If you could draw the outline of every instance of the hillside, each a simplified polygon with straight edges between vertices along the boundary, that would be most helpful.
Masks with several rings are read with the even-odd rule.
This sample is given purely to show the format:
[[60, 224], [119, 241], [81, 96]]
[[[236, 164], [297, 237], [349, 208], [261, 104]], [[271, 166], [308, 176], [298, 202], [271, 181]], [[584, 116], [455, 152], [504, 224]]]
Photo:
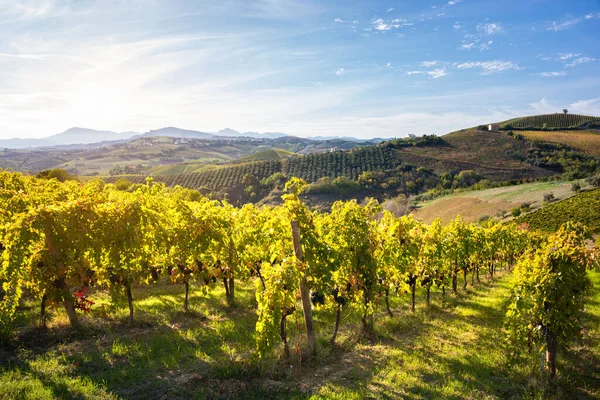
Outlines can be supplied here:
[[540, 129], [565, 128], [578, 128], [588, 125], [592, 125], [600, 121], [600, 117], [572, 114], [554, 113], [556, 114], [550, 114], [522, 117], [516, 118], [497, 123], [502, 128], [506, 129], [517, 128], [521, 129], [534, 128]]
[[[167, 174], [188, 172], [204, 169], [197, 164], [222, 164], [248, 156], [248, 160], [264, 159], [265, 154], [276, 154], [279, 159], [293, 153], [305, 151], [317, 153], [328, 151], [332, 148], [349, 149], [372, 142], [367, 142], [332, 140], [334, 141], [314, 141], [309, 139], [290, 137], [271, 139], [243, 138], [199, 139], [150, 136], [121, 143], [109, 144], [105, 146], [73, 149], [47, 148], [0, 151], [0, 168], [16, 171], [36, 173], [42, 170], [54, 168], [62, 168], [79, 175], [108, 175], [111, 170], [118, 168], [123, 173]], [[161, 169], [153, 169], [156, 167], [166, 167]]]
[[541, 207], [544, 201], [544, 195], [550, 193], [558, 200], [565, 199], [577, 194], [571, 190], [571, 182], [553, 181], [549, 182], [539, 182], [480, 190], [472, 190], [445, 196], [434, 200], [418, 203], [416, 209], [413, 213], [415, 217], [427, 223], [431, 223], [435, 218], [441, 218], [445, 223], [460, 215], [468, 222], [474, 222], [485, 217], [497, 217], [500, 212], [510, 217], [511, 208], [519, 207], [524, 203], [529, 203], [532, 209], [537, 209]]
[[581, 152], [600, 158], [600, 130], [571, 130], [549, 131], [529, 131], [519, 131], [519, 134], [523, 135], [527, 140], [534, 141], [564, 144]]
[[[434, 189], [464, 188], [479, 182], [511, 182], [512, 184], [561, 176], [569, 180], [584, 178], [600, 170], [600, 160], [593, 151], [584, 150], [584, 142], [590, 148], [600, 147], [600, 136], [590, 131], [569, 131], [570, 142], [556, 132], [544, 132], [555, 141], [529, 140], [523, 135], [477, 129], [465, 129], [441, 137], [431, 136], [391, 140], [374, 145], [358, 147], [345, 151], [342, 146], [351, 147], [349, 142], [328, 142], [336, 145], [325, 152], [321, 146], [314, 155], [315, 141], [300, 149], [287, 138], [274, 140], [270, 148], [255, 146], [252, 153], [212, 169], [198, 168], [199, 163], [175, 165], [170, 168], [155, 168], [148, 174], [170, 186], [179, 185], [193, 189], [202, 189], [235, 202], [262, 200], [283, 179], [294, 176], [302, 178], [312, 184], [310, 193], [322, 197], [329, 205], [337, 198], [360, 198], [371, 196], [383, 199], [403, 194], [414, 195]], [[261, 183], [275, 173], [282, 174], [268, 185]], [[136, 177], [125, 177], [134, 182], [143, 182], [145, 178], [143, 174]], [[244, 175], [253, 175], [245, 184]], [[254, 193], [249, 197], [244, 197], [245, 192]], [[293, 151], [303, 155], [289, 155]], [[113, 177], [108, 182], [114, 182], [118, 177]], [[481, 212], [489, 209], [485, 205]]]
[[566, 221], [578, 222], [584, 224], [594, 233], [600, 233], [600, 187], [577, 195], [567, 199], [547, 206], [518, 218], [516, 222], [523, 223], [527, 223], [531, 228], [549, 232], [555, 231]]

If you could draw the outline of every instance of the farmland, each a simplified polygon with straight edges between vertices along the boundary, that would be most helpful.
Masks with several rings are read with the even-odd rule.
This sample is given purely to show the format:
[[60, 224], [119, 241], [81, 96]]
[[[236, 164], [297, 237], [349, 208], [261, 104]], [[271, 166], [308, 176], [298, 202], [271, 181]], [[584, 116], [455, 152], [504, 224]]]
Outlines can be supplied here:
[[515, 128], [523, 129], [532, 128], [542, 129], [563, 128], [575, 128], [600, 121], [600, 117], [572, 114], [554, 113], [556, 114], [550, 114], [521, 117], [497, 123], [502, 127], [506, 129]]
[[467, 221], [474, 222], [483, 217], [496, 217], [502, 210], [508, 217], [512, 208], [517, 207], [524, 203], [528, 203], [533, 210], [542, 207], [544, 200], [544, 195], [550, 193], [558, 200], [566, 199], [577, 194], [571, 190], [571, 182], [554, 181], [556, 182], [539, 182], [480, 190], [472, 190], [446, 196], [430, 201], [418, 203], [414, 214], [417, 218], [429, 223], [438, 217], [447, 222], [460, 215]]
[[519, 131], [527, 140], [554, 143], [561, 143], [587, 154], [600, 158], [600, 131], [596, 130], [578, 130], [544, 131]]
[[596, 233], [600, 233], [600, 189], [594, 189], [577, 195], [556, 203], [547, 206], [536, 211], [523, 216], [518, 219], [518, 222], [525, 222], [534, 229], [550, 232], [555, 230], [566, 221], [570, 221], [582, 223]]

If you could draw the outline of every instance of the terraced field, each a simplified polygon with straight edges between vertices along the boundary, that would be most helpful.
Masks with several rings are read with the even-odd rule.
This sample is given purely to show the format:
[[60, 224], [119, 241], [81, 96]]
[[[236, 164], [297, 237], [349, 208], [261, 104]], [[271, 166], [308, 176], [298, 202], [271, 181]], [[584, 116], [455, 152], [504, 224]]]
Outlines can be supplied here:
[[596, 130], [565, 130], [563, 131], [520, 131], [519, 134], [522, 134], [527, 140], [555, 143], [560, 143], [565, 144], [573, 148], [596, 157], [600, 157], [600, 131]]

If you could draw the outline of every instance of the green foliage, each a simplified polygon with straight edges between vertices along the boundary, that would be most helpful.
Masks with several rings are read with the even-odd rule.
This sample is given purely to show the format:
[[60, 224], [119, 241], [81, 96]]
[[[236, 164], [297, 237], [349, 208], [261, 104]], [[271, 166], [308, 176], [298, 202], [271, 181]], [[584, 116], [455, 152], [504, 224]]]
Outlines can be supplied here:
[[511, 215], [516, 218], [520, 216], [522, 211], [521, 212], [521, 207], [514, 207], [511, 211]]
[[58, 168], [53, 169], [41, 171], [35, 176], [40, 179], [56, 179], [60, 182], [64, 182], [70, 180], [77, 181], [78, 179], [76, 175], [72, 175], [65, 170]]
[[527, 344], [537, 350], [546, 343], [550, 336], [557, 338], [559, 347], [565, 348], [576, 338], [581, 328], [581, 313], [583, 309], [585, 295], [590, 283], [586, 273], [587, 267], [591, 266], [589, 250], [587, 250], [582, 226], [566, 224], [543, 242], [542, 246], [527, 253], [517, 264], [515, 268], [516, 279], [510, 304], [506, 316], [506, 321], [509, 338], [518, 351], [520, 345]]
[[581, 223], [587, 227], [590, 231], [596, 233], [600, 232], [600, 189], [594, 189], [574, 196], [564, 200], [550, 204], [547, 206], [526, 215], [518, 219], [518, 223], [527, 223], [532, 229], [536, 229], [548, 232], [555, 232], [565, 221], [569, 221]]

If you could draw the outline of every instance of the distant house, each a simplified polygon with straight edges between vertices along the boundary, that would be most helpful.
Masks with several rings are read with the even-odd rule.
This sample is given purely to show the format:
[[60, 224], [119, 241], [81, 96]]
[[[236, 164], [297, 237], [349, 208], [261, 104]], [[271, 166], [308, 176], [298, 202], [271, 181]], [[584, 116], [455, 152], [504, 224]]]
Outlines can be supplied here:
[[499, 126], [496, 124], [489, 124], [488, 126], [488, 130], [491, 131], [495, 131], [499, 130]]

